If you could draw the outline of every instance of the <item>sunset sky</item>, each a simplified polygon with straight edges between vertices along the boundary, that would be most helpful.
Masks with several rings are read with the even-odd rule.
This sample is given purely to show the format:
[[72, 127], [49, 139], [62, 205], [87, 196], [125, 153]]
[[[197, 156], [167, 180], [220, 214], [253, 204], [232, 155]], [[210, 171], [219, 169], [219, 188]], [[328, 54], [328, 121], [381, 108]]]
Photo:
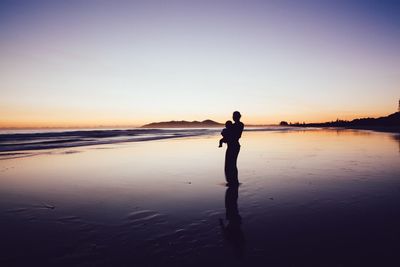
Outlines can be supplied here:
[[240, 110], [246, 123], [277, 123], [282, 120], [293, 121], [323, 121], [385, 115], [395, 112], [400, 95], [400, 1], [213, 1], [0, 1], [0, 127], [19, 127], [134, 126], [154, 121], [214, 119], [221, 122], [230, 118], [232, 111]]

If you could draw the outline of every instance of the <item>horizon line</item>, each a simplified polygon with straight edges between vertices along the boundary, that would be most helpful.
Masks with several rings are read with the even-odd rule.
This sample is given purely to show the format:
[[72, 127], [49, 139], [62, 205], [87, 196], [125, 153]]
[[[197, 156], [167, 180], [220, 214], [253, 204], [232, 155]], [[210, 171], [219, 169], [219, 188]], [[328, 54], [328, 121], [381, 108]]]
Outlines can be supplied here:
[[[41, 125], [35, 126], [29, 125], [23, 126], [25, 125], [19, 126], [0, 126], [0, 130], [9, 130], [28, 129], [26, 130], [33, 129], [73, 129], [104, 128], [139, 128], [147, 124], [156, 123], [166, 122], [170, 122], [174, 121], [176, 122], [185, 121], [189, 122], [200, 121], [198, 120], [177, 120], [173, 119], [173, 120], [158, 121], [154, 121], [142, 124], [98, 124], [100, 125], [86, 124], [65, 126], [61, 125]], [[350, 119], [340, 119], [339, 117], [335, 120], [316, 121], [298, 120], [293, 121], [284, 119], [279, 122], [273, 123], [248, 123], [244, 120], [243, 122], [249, 127], [254, 126], [277, 126], [280, 122], [285, 121], [289, 123], [317, 123], [332, 122], [338, 120], [350, 121], [355, 119], [368, 118], [375, 118], [387, 116], [391, 114], [397, 113], [398, 111], [386, 115], [368, 116], [360, 116]], [[212, 120], [218, 123], [224, 124], [215, 120]], [[206, 120], [210, 120], [212, 119], [204, 119]], [[200, 120], [201, 122], [205, 120]]]

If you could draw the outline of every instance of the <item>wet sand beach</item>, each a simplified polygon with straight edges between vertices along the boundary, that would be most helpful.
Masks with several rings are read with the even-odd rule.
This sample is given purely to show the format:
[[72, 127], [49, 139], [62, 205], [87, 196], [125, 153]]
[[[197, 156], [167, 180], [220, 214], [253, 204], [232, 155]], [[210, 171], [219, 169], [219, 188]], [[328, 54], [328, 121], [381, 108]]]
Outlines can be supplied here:
[[26, 157], [3, 156], [0, 160], [0, 266], [277, 266], [396, 266], [400, 264], [398, 254], [400, 238], [400, 142], [397, 135], [370, 131], [315, 129], [294, 129], [282, 131], [247, 131], [243, 133], [238, 163], [240, 186], [236, 188], [226, 188], [223, 168], [225, 148], [217, 148], [219, 136], [215, 131], [195, 136], [131, 142], [118, 142], [75, 147], [41, 150]]

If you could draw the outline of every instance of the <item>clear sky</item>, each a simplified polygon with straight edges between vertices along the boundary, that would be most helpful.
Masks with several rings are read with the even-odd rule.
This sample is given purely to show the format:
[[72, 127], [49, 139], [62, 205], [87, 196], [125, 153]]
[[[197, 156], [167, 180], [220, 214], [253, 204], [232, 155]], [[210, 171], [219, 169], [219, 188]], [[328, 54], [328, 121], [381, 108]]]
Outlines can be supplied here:
[[397, 102], [400, 96], [400, 1], [353, 1], [349, 0], [315, 1], [188, 1], [0, 1], [0, 127], [62, 126], [139, 125], [152, 121], [213, 119], [222, 122], [230, 118], [232, 111], [240, 110], [246, 123], [276, 123], [282, 120], [293, 121], [322, 121], [389, 114], [397, 110]]

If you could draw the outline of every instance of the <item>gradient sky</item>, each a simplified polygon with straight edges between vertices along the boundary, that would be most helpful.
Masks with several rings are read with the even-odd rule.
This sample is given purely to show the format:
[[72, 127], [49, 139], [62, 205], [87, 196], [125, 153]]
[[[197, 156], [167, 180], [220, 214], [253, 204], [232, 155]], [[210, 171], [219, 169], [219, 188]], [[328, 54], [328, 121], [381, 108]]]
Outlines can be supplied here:
[[0, 127], [62, 126], [139, 125], [152, 121], [212, 119], [222, 121], [229, 119], [233, 110], [240, 110], [246, 123], [276, 123], [282, 120], [295, 121], [322, 121], [384, 115], [395, 112], [400, 93], [400, 1], [217, 1], [2, 1], [0, 3]]

